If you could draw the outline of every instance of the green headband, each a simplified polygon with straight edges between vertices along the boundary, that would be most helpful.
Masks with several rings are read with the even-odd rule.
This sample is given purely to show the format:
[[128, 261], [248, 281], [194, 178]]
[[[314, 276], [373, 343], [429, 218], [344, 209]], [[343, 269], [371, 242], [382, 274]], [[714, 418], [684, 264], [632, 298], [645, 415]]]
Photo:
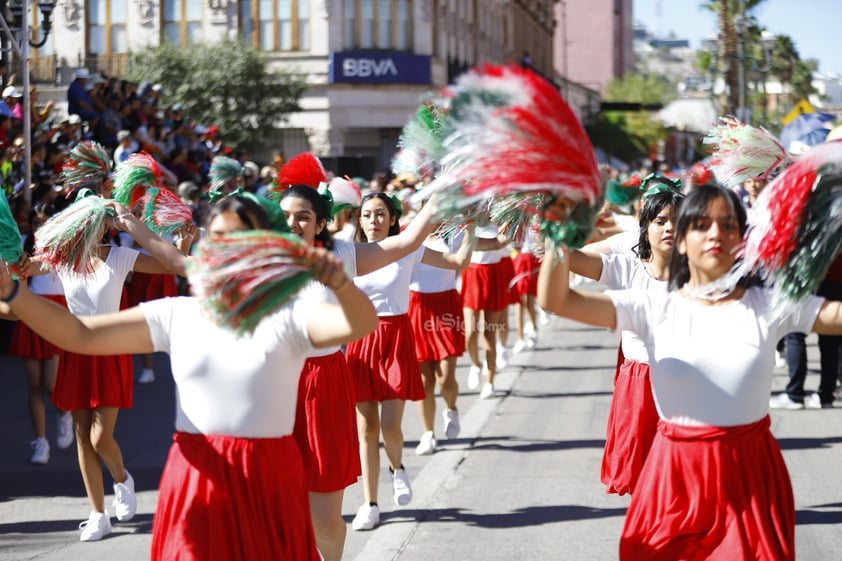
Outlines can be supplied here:
[[[652, 173], [642, 179], [640, 190], [643, 191], [643, 199], [645, 200], [658, 193], [669, 191], [680, 193], [682, 189], [682, 184], [680, 179], [671, 179], [659, 174]], [[653, 187], [648, 187], [649, 183], [654, 183]]]

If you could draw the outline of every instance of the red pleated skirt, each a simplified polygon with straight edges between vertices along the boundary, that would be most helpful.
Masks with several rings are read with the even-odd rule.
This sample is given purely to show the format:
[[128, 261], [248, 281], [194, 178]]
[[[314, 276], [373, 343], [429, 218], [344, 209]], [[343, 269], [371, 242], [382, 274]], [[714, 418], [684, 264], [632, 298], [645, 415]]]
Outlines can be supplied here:
[[622, 495], [633, 492], [657, 431], [658, 415], [651, 388], [649, 365], [626, 358], [618, 368], [615, 377], [614, 391], [609, 411], [606, 433], [606, 442], [601, 465], [601, 480], [607, 487], [607, 492]]
[[520, 297], [514, 289], [513, 284], [515, 273], [514, 263], [512, 257], [505, 256], [497, 263], [494, 266], [499, 277], [499, 282], [505, 292], [505, 303], [504, 307], [510, 304], [514, 304], [520, 302]]
[[313, 492], [327, 493], [342, 490], [356, 482], [361, 473], [356, 416], [354, 385], [344, 354], [339, 351], [330, 355], [310, 358], [305, 362], [299, 381], [296, 417], [293, 435], [301, 451], [308, 489]]
[[540, 267], [540, 263], [537, 257], [531, 253], [518, 253], [514, 260], [514, 285], [512, 288], [515, 294], [519, 297], [526, 295], [537, 296], [538, 275]]
[[52, 402], [62, 411], [72, 411], [82, 409], [93, 409], [104, 406], [110, 406], [124, 409], [131, 408], [133, 396], [133, 359], [131, 355], [119, 355], [99, 356], [83, 355], [65, 351], [61, 356]]
[[509, 294], [508, 285], [501, 282], [502, 277], [496, 264], [478, 264], [472, 263], [462, 272], [461, 285], [461, 296], [464, 307], [473, 310], [503, 311], [509, 303]]
[[459, 357], [465, 352], [465, 329], [461, 298], [456, 289], [448, 291], [432, 293], [422, 293], [410, 291], [409, 308], [409, 315], [414, 335], [416, 357], [420, 362], [439, 361], [449, 357]]
[[291, 436], [276, 438], [240, 438], [177, 432], [174, 437], [160, 483], [155, 515], [150, 558], [154, 561], [318, 561], [320, 557], [316, 549], [309, 508], [309, 501], [299, 448]]
[[[22, 321], [17, 321], [14, 327], [8, 353], [11, 356], [19, 357], [24, 359], [47, 360], [61, 354], [63, 350], [44, 339], [28, 327], [26, 323]], [[66, 300], [64, 294], [50, 294], [46, 295], [38, 295], [44, 298], [66, 307]]]
[[126, 285], [127, 307], [133, 307], [138, 305], [139, 303], [166, 297], [173, 297], [178, 295], [178, 291], [176, 282], [175, 275], [171, 274], [156, 274], [133, 272], [130, 280]]
[[380, 316], [376, 330], [364, 338], [347, 344], [346, 355], [349, 368], [355, 381], [356, 402], [375, 401], [380, 402], [395, 399], [407, 401], [417, 401], [425, 399], [425, 391], [417, 357], [415, 353], [412, 327], [408, 315]]
[[794, 561], [795, 508], [790, 479], [779, 447], [769, 430], [769, 416], [752, 424], [733, 427], [693, 427], [660, 421], [656, 437], [629, 506], [620, 543], [620, 560], [625, 561], [735, 561]]

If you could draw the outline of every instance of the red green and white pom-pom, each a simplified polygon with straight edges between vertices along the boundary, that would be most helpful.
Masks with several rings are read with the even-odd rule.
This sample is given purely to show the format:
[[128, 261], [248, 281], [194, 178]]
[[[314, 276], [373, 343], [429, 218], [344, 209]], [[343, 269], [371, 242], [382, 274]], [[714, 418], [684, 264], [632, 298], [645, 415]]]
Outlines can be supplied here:
[[168, 189], [154, 187], [149, 189], [139, 203], [142, 207], [141, 218], [144, 224], [159, 235], [167, 235], [172, 234], [191, 224], [193, 219], [192, 210], [184, 201]]
[[6, 196], [0, 192], [0, 260], [12, 264], [18, 263], [23, 255], [21, 241], [21, 233], [9, 206]]
[[305, 185], [314, 188], [318, 188], [321, 183], [328, 182], [327, 174], [321, 162], [315, 155], [310, 152], [304, 152], [289, 159], [281, 168], [277, 177], [277, 192], [283, 192], [292, 185]]
[[580, 122], [554, 86], [533, 71], [516, 66], [486, 65], [462, 75], [452, 89], [452, 97], [448, 99], [447, 114], [442, 127], [444, 155], [440, 160], [442, 171], [416, 200], [437, 192], [437, 215], [441, 218], [459, 215], [463, 209], [481, 200], [516, 193], [545, 193], [551, 198], [564, 198], [593, 208], [593, 212], [576, 212], [564, 218], [578, 220], [565, 226], [563, 236], [558, 228], [543, 229], [557, 243], [586, 240], [593, 224], [577, 221], [595, 216], [604, 196], [603, 180], [593, 148]]
[[765, 179], [777, 170], [787, 165], [789, 158], [786, 150], [774, 136], [764, 129], [743, 123], [733, 117], [721, 117], [718, 125], [714, 126], [705, 138], [704, 143], [713, 145], [710, 165], [722, 186], [734, 187], [751, 178]]
[[333, 211], [334, 215], [340, 211], [349, 208], [357, 208], [361, 206], [362, 202], [362, 194], [360, 188], [352, 181], [345, 178], [335, 177], [328, 183], [328, 189], [333, 199]]
[[95, 141], [82, 141], [73, 148], [63, 162], [60, 177], [68, 191], [85, 187], [92, 188], [98, 190], [101, 185], [111, 172], [111, 159], [106, 148]]
[[414, 117], [403, 127], [398, 143], [399, 150], [392, 162], [392, 172], [396, 175], [407, 172], [423, 175], [433, 173], [438, 166], [438, 160], [444, 155], [442, 128], [445, 116], [445, 109], [440, 101], [432, 97], [419, 106]]
[[114, 175], [114, 189], [112, 193], [112, 198], [133, 210], [145, 194], [147, 189], [158, 185], [162, 177], [161, 167], [149, 153], [140, 152], [131, 155], [123, 162], [118, 165]]
[[82, 198], [48, 220], [35, 232], [35, 255], [48, 264], [55, 270], [75, 275], [86, 275], [95, 272], [95, 259], [99, 254], [99, 249], [107, 224], [107, 220], [113, 215], [113, 211], [105, 205], [105, 201], [99, 197], [92, 196]]
[[310, 271], [309, 247], [297, 236], [266, 231], [257, 230], [231, 233], [220, 237], [207, 238], [200, 243], [194, 258], [188, 262], [188, 278], [194, 295], [202, 301], [203, 309], [215, 323], [239, 334], [252, 333], [260, 321], [288, 302], [298, 291], [312, 279]]
[[243, 185], [243, 165], [236, 159], [221, 155], [217, 155], [212, 160], [208, 172], [210, 192], [227, 192], [235, 189]]

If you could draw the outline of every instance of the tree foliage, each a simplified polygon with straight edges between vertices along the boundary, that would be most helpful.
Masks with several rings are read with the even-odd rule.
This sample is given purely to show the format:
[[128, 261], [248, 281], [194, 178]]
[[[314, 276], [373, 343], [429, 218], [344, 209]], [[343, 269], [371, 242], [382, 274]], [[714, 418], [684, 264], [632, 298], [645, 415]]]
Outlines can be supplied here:
[[[652, 118], [651, 113], [646, 111], [626, 112], [618, 112], [606, 111], [588, 126], [588, 132], [593, 143], [613, 155], [627, 162], [631, 162], [648, 156], [651, 150], [664, 136], [664, 130], [661, 124]], [[604, 100], [608, 102], [635, 102], [645, 104], [662, 104], [668, 101], [666, 82], [652, 75], [628, 74], [621, 79], [612, 79], [605, 87]]]
[[246, 144], [257, 140], [261, 129], [276, 126], [287, 119], [289, 114], [299, 110], [298, 101], [307, 87], [303, 77], [293, 71], [269, 72], [264, 54], [240, 41], [227, 41], [209, 45], [194, 45], [184, 50], [168, 43], [134, 54], [129, 64], [128, 79], [139, 82], [159, 83], [164, 87], [167, 103], [183, 103], [187, 114], [198, 122], [219, 127], [230, 145]]

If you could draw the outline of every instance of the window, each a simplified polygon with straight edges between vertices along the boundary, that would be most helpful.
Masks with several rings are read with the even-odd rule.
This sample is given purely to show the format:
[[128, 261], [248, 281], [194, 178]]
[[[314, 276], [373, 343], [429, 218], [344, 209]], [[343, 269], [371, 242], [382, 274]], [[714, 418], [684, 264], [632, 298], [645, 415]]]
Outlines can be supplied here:
[[412, 46], [411, 40], [412, 8], [411, 0], [345, 0], [344, 21], [344, 49], [350, 49], [410, 50]]
[[263, 51], [298, 51], [310, 49], [310, 23], [309, 0], [240, 0], [240, 28], [243, 38], [255, 47]]
[[202, 43], [202, 5], [201, 0], [162, 0], [162, 31], [164, 40], [181, 47]]
[[97, 55], [123, 53], [128, 53], [127, 22], [128, 0], [89, 0], [87, 16], [88, 20], [88, 53]]

